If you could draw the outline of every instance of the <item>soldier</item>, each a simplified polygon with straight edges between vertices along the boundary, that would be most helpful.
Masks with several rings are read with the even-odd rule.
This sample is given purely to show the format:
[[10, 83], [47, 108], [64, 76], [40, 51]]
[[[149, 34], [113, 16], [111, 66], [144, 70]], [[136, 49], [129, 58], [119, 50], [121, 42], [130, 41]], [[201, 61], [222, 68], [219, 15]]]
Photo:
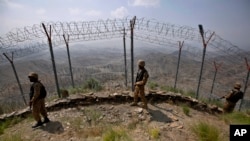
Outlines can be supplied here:
[[238, 101], [243, 98], [243, 92], [239, 89], [241, 88], [241, 84], [237, 82], [236, 82], [234, 86], [234, 89], [230, 91], [231, 92], [227, 95], [221, 97], [221, 99], [225, 98], [226, 100], [225, 104], [224, 105], [223, 110], [225, 113], [229, 113], [233, 112], [235, 106]]
[[[38, 122], [31, 128], [35, 128], [43, 125], [43, 123], [47, 123], [51, 121], [49, 119], [47, 113], [47, 112], [45, 108], [45, 101], [46, 91], [43, 85], [39, 80], [38, 82], [38, 74], [33, 72], [29, 73], [28, 77], [31, 83], [32, 81], [33, 83], [30, 89], [30, 101], [29, 103], [32, 108], [32, 112], [34, 119]], [[44, 121], [42, 123], [41, 119], [40, 114], [44, 117]]]
[[142, 107], [146, 109], [147, 109], [147, 101], [145, 97], [144, 87], [147, 82], [147, 80], [149, 76], [147, 70], [143, 67], [145, 67], [145, 61], [141, 60], [139, 60], [138, 63], [138, 68], [139, 68], [137, 73], [136, 80], [135, 85], [134, 83], [135, 88], [134, 95], [134, 102], [130, 105], [132, 106], [136, 106], [138, 101], [138, 95], [139, 95], [143, 103]]

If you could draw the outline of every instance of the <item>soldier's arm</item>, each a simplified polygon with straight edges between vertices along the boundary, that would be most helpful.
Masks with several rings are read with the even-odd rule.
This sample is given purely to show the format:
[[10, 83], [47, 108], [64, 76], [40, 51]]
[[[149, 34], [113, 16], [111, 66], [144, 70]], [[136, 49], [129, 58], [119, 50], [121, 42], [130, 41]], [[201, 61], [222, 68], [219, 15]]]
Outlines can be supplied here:
[[145, 72], [143, 77], [142, 81], [140, 81], [136, 82], [136, 85], [145, 85], [147, 82], [149, 76], [147, 72]]
[[32, 102], [36, 101], [40, 94], [41, 84], [39, 83], [35, 83], [34, 86], [34, 94], [31, 100], [31, 102]]
[[225, 98], [229, 98], [231, 95], [232, 91], [229, 92], [229, 93], [219, 98], [221, 99]]
[[223, 96], [227, 99], [230, 98], [232, 96], [233, 92], [234, 91], [230, 91], [227, 95]]

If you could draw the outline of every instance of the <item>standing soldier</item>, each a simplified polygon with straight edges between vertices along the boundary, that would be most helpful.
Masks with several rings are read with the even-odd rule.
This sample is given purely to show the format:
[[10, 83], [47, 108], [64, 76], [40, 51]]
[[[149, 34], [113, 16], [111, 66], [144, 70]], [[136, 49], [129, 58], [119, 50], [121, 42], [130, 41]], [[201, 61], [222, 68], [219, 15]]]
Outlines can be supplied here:
[[147, 109], [147, 101], [145, 97], [144, 87], [147, 82], [147, 80], [149, 76], [147, 70], [143, 67], [145, 67], [145, 61], [141, 60], [139, 60], [138, 63], [138, 68], [139, 68], [137, 73], [135, 85], [134, 98], [134, 102], [130, 105], [132, 106], [136, 106], [138, 101], [138, 95], [139, 95], [143, 103], [142, 107], [146, 109]]
[[[33, 72], [32, 72], [30, 73], [29, 73], [28, 77], [31, 83], [32, 81], [33, 83], [30, 89], [30, 101], [29, 103], [32, 108], [32, 112], [34, 119], [38, 122], [31, 128], [35, 128], [43, 125], [43, 123], [51, 122], [50, 121], [48, 118], [47, 112], [45, 108], [45, 102], [46, 92], [45, 88], [41, 82], [39, 81], [38, 80], [38, 74]], [[44, 121], [42, 123], [40, 114], [44, 117]]]
[[241, 84], [237, 82], [236, 82], [234, 86], [234, 88], [235, 89], [231, 90], [229, 94], [221, 97], [221, 99], [225, 98], [226, 100], [225, 104], [224, 105], [223, 110], [225, 113], [229, 113], [233, 112], [234, 109], [236, 104], [239, 100], [240, 99], [244, 98], [243, 97], [243, 92], [239, 89], [241, 88]]

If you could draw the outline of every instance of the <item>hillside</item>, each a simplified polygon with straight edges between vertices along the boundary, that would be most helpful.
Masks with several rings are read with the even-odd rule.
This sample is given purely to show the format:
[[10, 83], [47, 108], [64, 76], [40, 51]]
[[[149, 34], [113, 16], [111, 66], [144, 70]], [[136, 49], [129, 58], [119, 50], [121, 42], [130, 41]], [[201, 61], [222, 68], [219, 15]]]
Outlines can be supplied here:
[[[154, 96], [164, 96], [176, 97], [176, 101], [160, 99], [149, 99], [148, 111], [139, 107], [133, 107], [129, 106], [129, 103], [122, 100], [123, 98], [118, 95], [121, 93], [114, 93], [105, 98], [108, 93], [102, 92], [97, 93], [88, 93], [77, 95], [72, 95], [67, 99], [55, 100], [47, 103], [48, 112], [51, 122], [43, 126], [33, 130], [31, 127], [34, 123], [34, 121], [29, 115], [20, 122], [12, 127], [6, 129], [0, 137], [1, 140], [13, 139], [14, 138], [27, 141], [35, 141], [46, 140], [55, 141], [59, 140], [64, 141], [107, 141], [118, 140], [143, 141], [158, 140], [181, 141], [190, 141], [199, 140], [199, 137], [193, 132], [193, 128], [200, 123], [205, 123], [210, 126], [212, 126], [219, 130], [218, 140], [223, 141], [229, 140], [229, 125], [222, 120], [220, 115], [209, 113], [207, 108], [203, 108], [202, 104], [194, 104], [192, 109], [180, 104], [177, 99], [183, 101], [178, 94], [168, 93], [161, 95], [160, 93]], [[73, 99], [74, 99], [79, 101], [77, 105], [73, 106]], [[120, 92], [127, 96], [128, 92]], [[98, 100], [95, 104], [89, 102]], [[54, 105], [55, 109], [48, 107]], [[185, 112], [184, 108], [189, 110], [189, 112]], [[105, 103], [104, 99], [110, 101]], [[186, 97], [187, 101], [190, 98]], [[131, 102], [131, 96], [129, 101]], [[62, 104], [59, 105], [60, 101]]]
[[[125, 89], [129, 88], [131, 84], [131, 75], [130, 48], [126, 49], [127, 55], [128, 87], [125, 87], [124, 60], [123, 48], [119, 48], [115, 43], [112, 47], [104, 44], [102, 46], [97, 44], [93, 45], [89, 44], [74, 44], [70, 49], [71, 58], [74, 80], [77, 87], [81, 85], [91, 78], [97, 79], [106, 89], [112, 89], [117, 85], [121, 86]], [[146, 68], [148, 69], [150, 76], [149, 82], [156, 83], [161, 87], [173, 87], [175, 79], [178, 57], [178, 51], [169, 51], [169, 49], [164, 47], [141, 46], [136, 47], [134, 53], [135, 60], [134, 73], [136, 73], [137, 69], [136, 61], [143, 58], [146, 62]], [[218, 97], [226, 94], [231, 89], [236, 80], [242, 82], [245, 80], [247, 71], [246, 69], [244, 59], [241, 63], [235, 64], [232, 68], [232, 61], [224, 58], [232, 58], [235, 56], [218, 56], [215, 58], [211, 58], [208, 54], [204, 66], [204, 67], [200, 90], [202, 97], [208, 97], [210, 94], [214, 74], [215, 70], [213, 64], [214, 59], [219, 63], [223, 62], [222, 66], [218, 71], [214, 89], [213, 96]], [[55, 88], [54, 75], [50, 58], [50, 54], [48, 50], [41, 51], [43, 52], [30, 55], [14, 61], [17, 72], [25, 95], [28, 100], [28, 96], [30, 83], [27, 78], [27, 74], [31, 71], [37, 72], [40, 76], [41, 81], [44, 83], [48, 90], [50, 96], [55, 95]], [[184, 51], [182, 52], [177, 83], [177, 88], [186, 91], [196, 91], [197, 87], [201, 63], [199, 58], [194, 59], [192, 52]], [[1, 97], [0, 102], [5, 101], [11, 101], [10, 97], [14, 97], [21, 101], [19, 88], [18, 86], [10, 64], [7, 62], [1, 65], [0, 73], [1, 77], [0, 82], [0, 93]], [[55, 47], [54, 52], [57, 70], [59, 84], [61, 89], [68, 89], [71, 85], [70, 75], [66, 50], [65, 46]], [[249, 100], [249, 94], [248, 90], [245, 96]], [[149, 83], [146, 87], [150, 87]]]

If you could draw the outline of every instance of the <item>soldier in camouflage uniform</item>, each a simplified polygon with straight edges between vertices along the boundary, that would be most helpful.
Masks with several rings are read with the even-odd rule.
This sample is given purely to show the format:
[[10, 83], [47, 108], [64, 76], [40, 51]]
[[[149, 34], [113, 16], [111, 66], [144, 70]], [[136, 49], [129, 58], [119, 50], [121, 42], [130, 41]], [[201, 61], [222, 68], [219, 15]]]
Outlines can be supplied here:
[[138, 102], [138, 96], [140, 96], [141, 100], [143, 103], [142, 107], [146, 109], [147, 109], [147, 101], [145, 97], [144, 87], [146, 84], [149, 76], [147, 70], [143, 67], [145, 67], [145, 61], [141, 60], [139, 60], [138, 63], [138, 67], [139, 69], [137, 73], [135, 85], [134, 98], [134, 102], [130, 105], [132, 106], [136, 106]]
[[229, 94], [221, 97], [221, 99], [225, 98], [226, 100], [225, 104], [224, 105], [223, 110], [225, 113], [229, 113], [233, 112], [234, 109], [236, 104], [239, 100], [240, 99], [244, 98], [243, 97], [243, 92], [239, 89], [241, 88], [241, 84], [237, 82], [236, 82], [234, 86], [234, 89], [231, 90]]
[[[45, 108], [45, 100], [42, 96], [41, 98], [41, 90], [44, 89], [45, 89], [43, 85], [39, 80], [38, 82], [38, 74], [33, 72], [32, 72], [30, 73], [29, 73], [28, 77], [31, 83], [32, 81], [33, 83], [30, 89], [30, 101], [29, 103], [32, 108], [32, 112], [34, 119], [38, 122], [31, 128], [35, 128], [43, 125], [43, 123], [51, 122], [50, 121], [48, 117], [47, 112]], [[40, 114], [44, 117], [44, 121], [42, 123], [41, 119]]]

